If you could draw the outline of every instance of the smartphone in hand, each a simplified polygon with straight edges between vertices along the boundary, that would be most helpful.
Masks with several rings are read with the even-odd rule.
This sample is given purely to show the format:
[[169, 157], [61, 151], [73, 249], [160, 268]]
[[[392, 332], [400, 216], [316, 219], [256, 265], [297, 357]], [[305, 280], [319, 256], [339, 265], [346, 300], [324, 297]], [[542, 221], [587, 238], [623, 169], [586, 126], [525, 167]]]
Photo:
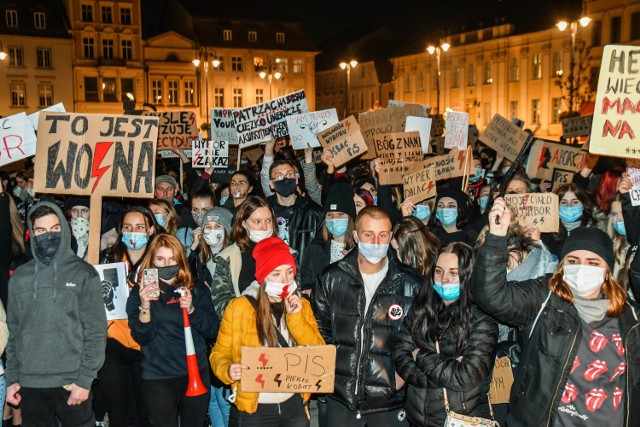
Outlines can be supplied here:
[[158, 283], [158, 270], [155, 268], [143, 269], [143, 288], [149, 287], [157, 289], [157, 291], [151, 292], [148, 296], [155, 298], [159, 297], [160, 293]]

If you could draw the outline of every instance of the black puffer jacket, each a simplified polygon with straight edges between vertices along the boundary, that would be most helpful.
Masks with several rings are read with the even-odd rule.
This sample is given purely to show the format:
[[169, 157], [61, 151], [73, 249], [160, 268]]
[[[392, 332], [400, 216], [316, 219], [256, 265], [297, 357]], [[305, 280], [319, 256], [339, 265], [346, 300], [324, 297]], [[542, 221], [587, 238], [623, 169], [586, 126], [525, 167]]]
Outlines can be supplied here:
[[314, 288], [318, 276], [322, 270], [330, 264], [330, 244], [325, 244], [320, 232], [305, 250], [304, 255], [301, 260], [299, 274], [299, 285], [302, 290], [309, 290]]
[[358, 268], [358, 251], [356, 247], [340, 261], [328, 266], [320, 275], [315, 289], [314, 310], [320, 331], [327, 344], [334, 344], [337, 348], [335, 390], [331, 397], [338, 400], [354, 412], [364, 414], [394, 410], [403, 406], [406, 398], [404, 388], [396, 392], [395, 369], [393, 357], [395, 338], [404, 317], [410, 309], [413, 299], [422, 286], [422, 276], [415, 270], [392, 257], [388, 257], [389, 266], [387, 274], [378, 288], [365, 314], [366, 302], [364, 284]]
[[[444, 425], [446, 415], [443, 388], [446, 387], [451, 410], [461, 414], [489, 418], [488, 394], [496, 352], [498, 333], [497, 323], [490, 317], [473, 305], [471, 334], [463, 351], [457, 351], [455, 340], [450, 334], [439, 339], [440, 355], [436, 352], [435, 343], [429, 338], [414, 338], [410, 332], [416, 322], [413, 308], [409, 313], [396, 337], [394, 357], [397, 372], [409, 385], [406, 409], [409, 422], [413, 425], [440, 427]], [[459, 316], [459, 305], [455, 303], [444, 308], [453, 319]], [[415, 361], [412, 354], [416, 347], [420, 349]], [[455, 359], [462, 355], [461, 362]]]
[[[508, 258], [507, 238], [488, 233], [485, 242], [478, 252], [472, 287], [473, 296], [480, 308], [500, 321], [520, 328], [524, 333], [525, 340], [520, 363], [511, 392], [507, 424], [511, 427], [536, 426], [553, 426], [558, 405], [581, 339], [582, 330], [580, 318], [574, 305], [551, 294], [529, 338], [529, 332], [542, 305], [550, 293], [548, 285], [549, 276], [522, 282], [506, 282], [506, 270]], [[627, 366], [625, 410], [625, 426], [640, 426], [640, 329], [638, 319], [640, 308], [635, 302], [629, 301], [618, 320], [624, 345]]]

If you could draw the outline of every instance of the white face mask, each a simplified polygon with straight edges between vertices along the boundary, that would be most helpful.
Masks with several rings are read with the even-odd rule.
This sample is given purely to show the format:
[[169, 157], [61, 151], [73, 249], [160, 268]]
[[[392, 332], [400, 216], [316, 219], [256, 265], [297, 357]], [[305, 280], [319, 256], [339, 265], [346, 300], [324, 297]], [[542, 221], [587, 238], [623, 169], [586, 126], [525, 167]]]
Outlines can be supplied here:
[[388, 250], [389, 244], [372, 244], [368, 243], [358, 242], [358, 251], [368, 262], [372, 264], [376, 264], [386, 257]]
[[76, 218], [71, 218], [70, 223], [73, 235], [76, 239], [80, 239], [84, 237], [88, 237], [89, 231], [89, 220], [82, 218], [78, 217]]
[[251, 241], [257, 243], [273, 235], [273, 229], [261, 230], [252, 230], [247, 227], [248, 234]]
[[593, 294], [603, 285], [605, 277], [605, 269], [601, 267], [578, 264], [570, 264], [563, 267], [563, 279], [569, 287], [574, 295], [584, 298]]
[[269, 297], [278, 298], [284, 299], [296, 291], [297, 285], [295, 281], [293, 281], [289, 284], [286, 284], [278, 282], [272, 282], [265, 279], [265, 291]]
[[203, 233], [204, 241], [210, 246], [212, 250], [220, 250], [224, 242], [224, 230], [214, 229], [213, 230], [209, 230]]

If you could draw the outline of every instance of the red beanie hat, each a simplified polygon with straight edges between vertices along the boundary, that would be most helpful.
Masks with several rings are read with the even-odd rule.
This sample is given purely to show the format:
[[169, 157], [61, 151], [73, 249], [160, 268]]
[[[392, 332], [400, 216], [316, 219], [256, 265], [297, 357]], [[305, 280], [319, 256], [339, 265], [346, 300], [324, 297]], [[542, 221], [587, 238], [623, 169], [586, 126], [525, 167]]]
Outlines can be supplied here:
[[273, 236], [258, 242], [253, 251], [253, 256], [256, 264], [255, 273], [255, 277], [259, 284], [262, 284], [267, 276], [278, 267], [282, 265], [289, 265], [293, 267], [294, 275], [296, 274], [296, 268], [295, 261], [290, 251], [289, 246], [280, 238]]

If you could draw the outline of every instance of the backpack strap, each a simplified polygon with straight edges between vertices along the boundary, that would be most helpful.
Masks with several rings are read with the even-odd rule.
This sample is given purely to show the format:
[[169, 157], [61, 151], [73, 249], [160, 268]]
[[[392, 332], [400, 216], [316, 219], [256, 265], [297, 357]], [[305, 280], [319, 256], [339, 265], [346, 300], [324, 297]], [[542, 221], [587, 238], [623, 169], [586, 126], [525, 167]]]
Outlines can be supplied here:
[[[276, 330], [277, 337], [280, 347], [290, 347], [289, 343], [287, 341], [281, 333], [278, 328], [274, 326]], [[257, 314], [258, 310], [258, 303], [256, 299], [252, 296], [248, 295], [244, 295], [244, 296], [251, 304], [256, 312]]]
[[537, 323], [539, 319], [552, 294], [552, 291], [550, 290], [548, 295], [544, 302], [541, 305], [541, 307], [537, 314], [537, 315], [532, 325], [529, 333], [528, 338], [530, 338]]

